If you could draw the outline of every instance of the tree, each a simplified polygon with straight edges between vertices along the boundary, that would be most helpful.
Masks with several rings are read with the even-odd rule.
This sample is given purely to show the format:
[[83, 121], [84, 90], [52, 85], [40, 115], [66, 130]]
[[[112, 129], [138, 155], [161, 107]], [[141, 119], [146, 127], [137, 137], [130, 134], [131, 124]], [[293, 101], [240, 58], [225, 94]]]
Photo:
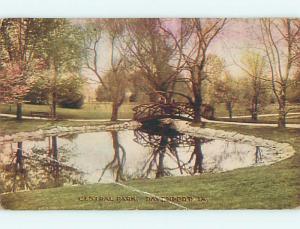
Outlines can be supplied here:
[[[22, 101], [24, 97], [28, 92], [30, 90], [31, 82], [29, 79], [25, 79], [22, 74], [20, 69], [19, 69], [18, 65], [7, 64], [5, 67], [0, 70], [0, 102], [3, 103], [14, 103], [17, 101]], [[21, 119], [21, 114], [19, 109], [18, 115], [18, 119]]]
[[51, 93], [52, 102], [51, 107], [52, 118], [56, 118], [56, 109], [58, 101], [58, 82], [61, 76], [65, 73], [77, 73], [80, 71], [82, 64], [82, 58], [85, 52], [84, 45], [83, 33], [82, 29], [78, 26], [72, 24], [66, 19], [51, 19], [51, 23], [45, 26], [49, 27], [50, 32], [45, 39], [42, 47], [40, 47], [42, 57], [46, 62], [49, 72], [52, 72], [52, 78], [50, 79], [51, 85], [50, 89]]
[[147, 101], [151, 101], [152, 98], [153, 100], [153, 91], [150, 87], [149, 89], [149, 85], [146, 80], [146, 79], [141, 71], [135, 71], [129, 74], [131, 75], [129, 76], [130, 80], [128, 89], [130, 93], [129, 100], [131, 102], [135, 102], [144, 103]]
[[169, 32], [173, 34], [172, 36], [175, 41], [175, 43], [179, 50], [179, 54], [182, 58], [183, 66], [187, 72], [181, 82], [185, 83], [188, 88], [192, 94], [192, 97], [187, 93], [176, 93], [186, 98], [194, 110], [194, 122], [201, 122], [201, 109], [203, 101], [202, 95], [203, 89], [203, 82], [208, 79], [209, 74], [205, 70], [207, 65], [208, 59], [208, 49], [213, 41], [222, 30], [226, 23], [227, 19], [199, 19], [193, 18], [191, 19], [182, 19], [178, 26], [185, 29], [182, 30], [186, 31], [183, 39], [179, 35], [180, 39], [177, 38], [177, 35], [169, 30]]
[[241, 69], [245, 72], [247, 77], [244, 81], [245, 84], [243, 84], [245, 88], [244, 92], [244, 99], [250, 106], [249, 110], [251, 114], [252, 121], [258, 121], [258, 114], [263, 107], [267, 104], [268, 98], [268, 92], [267, 94], [268, 86], [266, 80], [267, 68], [267, 63], [264, 57], [260, 54], [256, 52], [246, 52], [242, 58], [242, 62], [243, 66], [239, 65]]
[[33, 104], [49, 104], [50, 90], [50, 83], [51, 85], [49, 74], [51, 73], [47, 71], [44, 71], [40, 74], [35, 75], [35, 79], [30, 89], [24, 98], [27, 102], [28, 101]]
[[294, 84], [290, 80], [295, 72], [297, 63], [299, 60], [299, 46], [300, 24], [300, 19], [291, 19], [287, 18], [285, 19], [261, 19], [260, 22], [261, 34], [264, 50], [266, 54], [270, 72], [271, 79], [269, 81], [271, 84], [274, 95], [278, 104], [278, 127], [282, 128], [286, 126], [286, 116], [289, 111], [286, 106], [287, 94], [288, 89]]
[[238, 86], [238, 81], [237, 81], [232, 77], [228, 71], [224, 73], [224, 77], [217, 82], [216, 83], [216, 87], [215, 96], [218, 101], [225, 104], [230, 119], [232, 119], [233, 111], [233, 109], [241, 94], [241, 93]]
[[97, 98], [101, 101], [110, 101], [112, 102], [112, 106], [111, 121], [116, 121], [118, 118], [118, 111], [120, 107], [123, 103], [125, 99], [126, 93], [126, 88], [127, 90], [129, 84], [128, 80], [129, 78], [128, 73], [123, 70], [119, 70], [116, 72], [110, 71], [106, 74], [103, 77], [103, 82], [105, 83], [105, 87], [104, 88], [101, 84], [98, 88], [97, 91]]
[[[60, 76], [56, 83], [57, 91], [57, 101], [60, 106], [67, 108], [79, 108], [83, 105], [84, 97], [82, 92], [84, 80], [79, 74], [65, 73]], [[41, 75], [35, 76], [35, 80], [29, 91], [25, 97], [25, 100], [33, 104], [49, 104], [51, 99], [51, 91], [53, 87], [51, 79], [52, 71], [45, 71]]]
[[0, 83], [4, 89], [1, 93], [2, 95], [2, 101], [7, 101], [17, 103], [17, 118], [19, 121], [22, 117], [22, 105], [23, 99], [31, 85], [30, 84], [33, 73], [44, 68], [44, 63], [39, 54], [40, 48], [43, 44], [45, 38], [48, 34], [48, 30], [46, 26], [50, 19], [39, 19], [19, 18], [17, 19], [1, 19], [1, 28], [0, 35], [1, 53], [0, 51], [1, 59], [1, 76]]
[[[128, 33], [125, 52], [131, 55], [131, 59], [134, 65], [145, 73], [146, 78], [154, 91], [162, 93], [168, 100], [174, 95], [181, 96], [188, 100], [189, 104], [194, 108], [194, 122], [201, 122], [202, 90], [202, 82], [208, 78], [205, 72], [205, 67], [207, 63], [207, 54], [210, 44], [221, 31], [226, 23], [226, 19], [183, 19], [177, 20], [157, 19], [149, 20], [128, 21], [126, 25]], [[192, 94], [192, 97], [188, 91], [184, 93], [175, 91], [176, 83], [184, 83]], [[185, 71], [184, 76], [178, 77], [182, 71]], [[167, 71], [161, 70], [164, 65]]]
[[216, 96], [215, 98], [215, 93], [218, 88], [220, 79], [221, 79], [224, 74], [225, 70], [225, 61], [221, 58], [216, 55], [209, 54], [207, 58], [207, 63], [205, 69], [205, 73], [207, 74], [207, 78], [208, 79], [203, 82], [203, 90], [202, 88], [203, 96], [203, 100], [205, 104], [209, 104], [212, 108], [213, 113], [212, 116], [214, 119], [214, 113], [216, 109], [215, 105], [220, 102], [219, 101], [219, 100]]
[[[122, 38], [123, 43], [122, 50], [123, 55], [132, 68], [139, 72], [142, 79], [143, 86], [148, 94], [151, 102], [155, 102], [159, 97], [165, 97], [168, 102], [174, 94], [169, 92], [174, 90], [176, 79], [181, 71], [182, 71], [180, 50], [179, 47], [183, 47], [174, 43], [173, 34], [165, 27], [168, 27], [168, 21], [160, 19], [127, 19], [125, 25], [125, 34]], [[178, 35], [178, 39], [184, 33], [181, 30], [181, 35]]]
[[75, 74], [71, 74], [63, 77], [59, 80], [57, 86], [58, 90], [57, 95], [58, 104], [62, 107], [67, 108], [81, 108], [84, 102], [84, 96], [82, 92], [84, 81], [80, 75]]
[[[101, 87], [107, 94], [111, 102], [112, 100], [112, 108], [111, 121], [116, 121], [118, 118], [118, 113], [120, 106], [124, 103], [126, 90], [128, 80], [126, 72], [125, 62], [120, 52], [120, 38], [124, 32], [123, 27], [121, 23], [118, 19], [109, 19], [105, 20], [103, 19], [94, 21], [88, 25], [86, 33], [87, 35], [85, 40], [88, 53], [86, 60], [86, 67], [96, 76]], [[100, 49], [100, 43], [103, 38], [104, 41], [106, 35], [106, 41], [108, 41], [110, 45], [109, 60], [110, 58], [110, 65], [108, 73], [103, 75], [99, 67]]]

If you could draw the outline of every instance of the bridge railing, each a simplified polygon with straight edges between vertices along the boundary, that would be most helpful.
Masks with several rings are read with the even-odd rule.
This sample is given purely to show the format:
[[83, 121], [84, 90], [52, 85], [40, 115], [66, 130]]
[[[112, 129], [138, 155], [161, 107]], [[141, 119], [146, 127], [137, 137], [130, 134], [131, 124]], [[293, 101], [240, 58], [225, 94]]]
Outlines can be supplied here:
[[134, 114], [134, 119], [140, 121], [149, 120], [159, 118], [169, 117], [180, 118], [188, 118], [192, 119], [194, 115], [194, 111], [192, 107], [189, 104], [180, 102], [175, 102], [177, 103], [154, 103], [142, 104], [133, 108]]

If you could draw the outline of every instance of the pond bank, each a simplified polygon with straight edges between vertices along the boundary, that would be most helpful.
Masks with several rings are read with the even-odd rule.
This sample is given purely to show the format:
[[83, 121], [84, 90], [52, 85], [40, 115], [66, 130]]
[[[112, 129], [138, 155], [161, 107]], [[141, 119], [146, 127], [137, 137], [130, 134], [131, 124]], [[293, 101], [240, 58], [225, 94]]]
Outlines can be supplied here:
[[199, 137], [204, 137], [212, 139], [219, 139], [226, 140], [234, 142], [243, 143], [250, 145], [268, 148], [275, 150], [276, 154], [273, 159], [265, 162], [264, 165], [268, 165], [288, 158], [294, 155], [295, 153], [294, 147], [287, 143], [281, 143], [271, 140], [269, 140], [251, 135], [247, 135], [241, 134], [237, 132], [232, 132], [221, 130], [206, 128], [201, 128], [196, 126], [192, 126], [190, 122], [176, 120], [172, 122], [171, 127], [182, 133], [185, 133], [192, 136]]
[[8, 134], [1, 136], [0, 137], [0, 143], [5, 142], [15, 142], [19, 141], [28, 140], [41, 139], [45, 137], [50, 136], [56, 135], [57, 136], [61, 136], [69, 134], [89, 132], [100, 131], [104, 130], [108, 131], [117, 130], [130, 130], [135, 129], [141, 126], [141, 124], [135, 121], [128, 121], [130, 122], [115, 123], [111, 123], [95, 125], [71, 126], [65, 127], [67, 126], [56, 126], [52, 128], [48, 129], [40, 129], [35, 131], [25, 132], [20, 132], [12, 134]]

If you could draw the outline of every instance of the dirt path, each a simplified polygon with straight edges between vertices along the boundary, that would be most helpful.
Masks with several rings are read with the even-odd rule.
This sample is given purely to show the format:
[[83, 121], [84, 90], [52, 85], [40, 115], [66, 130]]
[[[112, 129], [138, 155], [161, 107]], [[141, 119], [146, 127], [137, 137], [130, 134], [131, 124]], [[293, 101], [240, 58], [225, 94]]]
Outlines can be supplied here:
[[[84, 122], [82, 121], [87, 122], [92, 122], [96, 121], [103, 122], [112, 121], [109, 119], [63, 119], [63, 121], [67, 121]], [[50, 121], [52, 120], [51, 118], [37, 117], [26, 116], [22, 116], [23, 119], [38, 120], [46, 120]], [[4, 117], [15, 118], [16, 116], [17, 115], [9, 114], [0, 114], [0, 117]], [[124, 121], [129, 121], [132, 119], [119, 119], [117, 120]]]
[[[237, 125], [256, 126], [262, 126], [273, 127], [277, 127], [277, 124], [261, 123], [252, 123], [234, 122], [222, 121], [208, 120], [204, 118], [202, 118], [203, 123], [204, 122], [211, 123], [216, 123], [233, 125]], [[94, 121], [105, 122], [110, 121], [110, 119], [64, 119], [64, 121], [84, 122], [96, 122]], [[27, 116], [21, 116], [25, 119], [38, 120], [50, 120], [48, 121], [52, 120], [48, 118], [43, 118]], [[286, 127], [291, 128], [300, 128], [300, 124], [286, 124]], [[15, 115], [9, 114], [0, 114], [0, 117], [15, 117]], [[121, 121], [129, 121], [132, 119], [118, 119]], [[265, 114], [272, 116], [277, 114]], [[300, 114], [300, 113], [289, 113], [292, 114]], [[238, 116], [241, 117], [243, 116]]]
[[[232, 125], [236, 125], [253, 126], [258, 126], [273, 127], [277, 127], [277, 124], [261, 123], [251, 123], [235, 122], [222, 121], [208, 120], [204, 118], [202, 118], [202, 120], [203, 122], [212, 123], [227, 124]], [[289, 128], [300, 128], [300, 124], [286, 124], [286, 127]]]
[[[261, 114], [257, 116], [259, 117], [265, 117], [278, 116], [278, 114], [277, 114], [271, 113], [273, 114]], [[251, 116], [249, 115], [240, 115], [236, 116], [232, 116], [232, 118], [251, 118]], [[293, 115], [300, 115], [300, 112], [296, 112], [292, 113], [288, 113], [288, 116]], [[222, 117], [217, 117], [220, 118], [226, 118], [230, 119], [229, 118], [228, 116], [224, 116]]]

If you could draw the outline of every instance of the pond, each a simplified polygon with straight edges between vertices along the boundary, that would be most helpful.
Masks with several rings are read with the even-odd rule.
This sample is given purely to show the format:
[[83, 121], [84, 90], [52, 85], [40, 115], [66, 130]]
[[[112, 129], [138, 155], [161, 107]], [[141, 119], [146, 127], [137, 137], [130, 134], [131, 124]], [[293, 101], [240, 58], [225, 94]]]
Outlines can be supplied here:
[[229, 171], [238, 168], [246, 167], [264, 163], [264, 159], [268, 157], [273, 153], [270, 149], [222, 140], [201, 138], [178, 133], [169, 129], [150, 130], [138, 129], [139, 130], [110, 131], [96, 132], [45, 137], [44, 139], [35, 141], [27, 140], [20, 142], [0, 144], [0, 192], [10, 192], [57, 187], [68, 185], [77, 185], [93, 183], [107, 183], [135, 179], [155, 179], [167, 176], [187, 176], [205, 173]]

